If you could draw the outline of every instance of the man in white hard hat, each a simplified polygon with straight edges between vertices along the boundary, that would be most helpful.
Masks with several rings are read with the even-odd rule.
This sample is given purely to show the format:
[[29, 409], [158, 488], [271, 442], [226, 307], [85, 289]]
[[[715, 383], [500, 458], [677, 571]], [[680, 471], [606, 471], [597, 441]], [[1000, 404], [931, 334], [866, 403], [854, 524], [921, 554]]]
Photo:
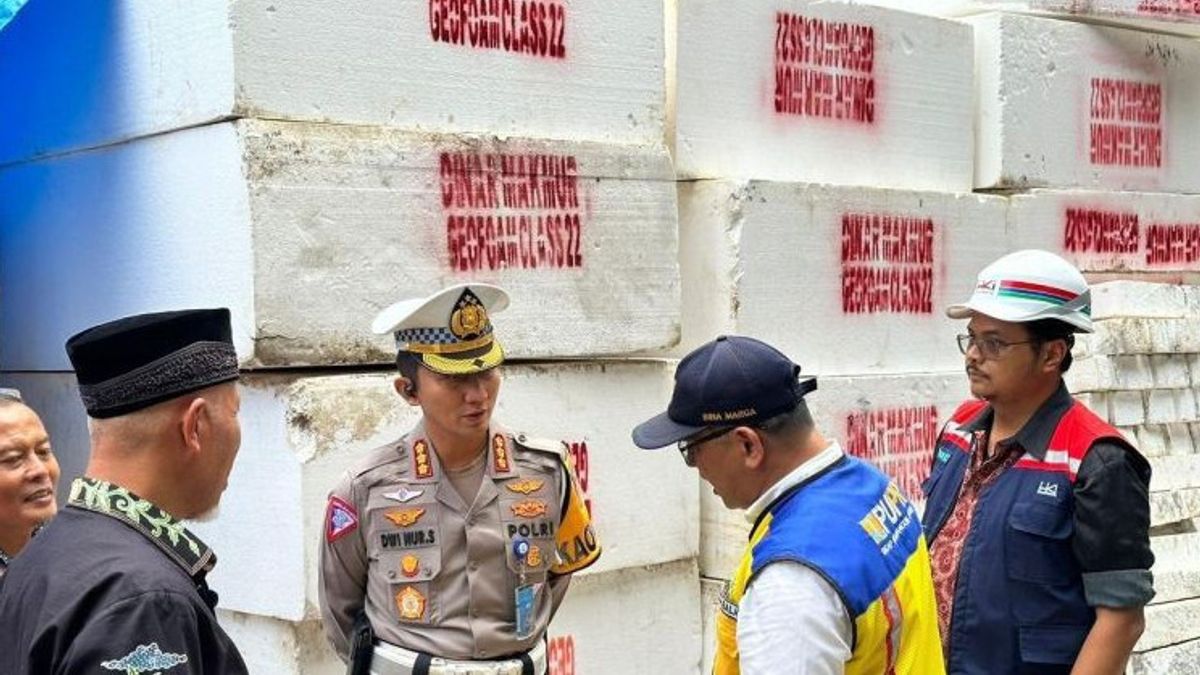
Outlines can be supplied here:
[[405, 436], [370, 452], [346, 472], [329, 496], [321, 544], [319, 596], [326, 636], [354, 673], [386, 675], [545, 675], [545, 630], [566, 593], [570, 575], [593, 563], [601, 554], [581, 492], [560, 442], [541, 441], [505, 429], [492, 420], [504, 355], [488, 315], [507, 308], [509, 295], [494, 285], [472, 283], [452, 286], [430, 296], [402, 301], [382, 311], [372, 326], [377, 334], [393, 334], [398, 348], [395, 390], [407, 404], [421, 407], [422, 421]]
[[950, 318], [968, 320], [965, 333], [958, 337], [974, 399], [960, 406], [938, 436], [931, 475], [924, 486], [927, 500], [923, 523], [929, 542], [948, 672], [959, 674], [1059, 673], [1120, 674], [1144, 626], [1143, 608], [1153, 596], [1149, 540], [1148, 463], [1115, 429], [1069, 395], [1061, 376], [1071, 365], [1075, 332], [1092, 332], [1090, 291], [1084, 276], [1068, 262], [1046, 251], [1028, 250], [1006, 255], [982, 270], [970, 300], [947, 308]]

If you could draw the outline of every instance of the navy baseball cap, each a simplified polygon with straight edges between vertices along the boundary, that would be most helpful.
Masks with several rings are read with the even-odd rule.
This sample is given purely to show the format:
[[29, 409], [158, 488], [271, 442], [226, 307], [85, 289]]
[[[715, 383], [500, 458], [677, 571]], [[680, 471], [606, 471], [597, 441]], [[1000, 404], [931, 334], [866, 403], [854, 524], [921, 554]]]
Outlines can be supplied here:
[[732, 335], [721, 336], [689, 353], [677, 367], [673, 394], [667, 410], [637, 426], [632, 433], [633, 443], [643, 449], [663, 448], [695, 435], [706, 428], [717, 426], [750, 426], [794, 409], [806, 394], [816, 389], [816, 378], [798, 379], [802, 368], [772, 346], [753, 338]]

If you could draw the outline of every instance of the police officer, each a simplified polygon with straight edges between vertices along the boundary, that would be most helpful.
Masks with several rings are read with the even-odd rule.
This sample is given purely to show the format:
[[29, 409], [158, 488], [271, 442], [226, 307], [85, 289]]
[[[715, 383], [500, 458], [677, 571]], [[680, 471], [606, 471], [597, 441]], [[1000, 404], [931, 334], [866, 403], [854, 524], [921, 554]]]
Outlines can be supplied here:
[[55, 498], [60, 470], [47, 433], [38, 415], [24, 403], [19, 392], [13, 389], [0, 389], [0, 579], [4, 576], [9, 563], [26, 545], [35, 531], [58, 511]]
[[238, 373], [228, 309], [182, 311], [134, 316], [91, 328], [71, 338], [66, 345], [90, 422], [92, 452], [85, 476], [74, 481], [67, 505], [12, 563], [0, 594], [0, 672], [9, 675], [105, 672], [224, 675], [246, 673], [244, 662], [214, 616], [216, 597], [204, 580], [215, 564], [215, 554], [178, 519], [202, 517], [216, 508], [240, 443], [236, 381]]
[[[453, 286], [425, 298], [402, 301], [384, 310], [373, 323], [376, 334], [392, 333], [398, 346], [396, 392], [410, 405], [421, 407], [423, 420], [402, 438], [369, 452], [345, 474], [329, 495], [320, 552], [319, 595], [325, 631], [337, 653], [360, 673], [369, 659], [372, 672], [383, 674], [470, 673], [542, 675], [546, 670], [544, 632], [566, 591], [570, 575], [594, 562], [601, 553], [582, 496], [560, 443], [540, 441], [507, 430], [491, 419], [500, 384], [499, 366], [504, 357], [488, 314], [505, 309], [509, 296], [499, 287], [475, 283]], [[374, 639], [354, 640], [356, 624], [370, 627]]]
[[816, 388], [815, 378], [799, 379], [800, 367], [771, 346], [748, 337], [722, 336], [687, 355], [677, 367], [674, 392], [667, 410], [634, 429], [634, 444], [649, 450], [677, 443], [686, 464], [696, 468], [728, 508], [745, 509], [752, 531], [741, 562], [724, 589], [718, 614], [714, 675], [865, 674], [938, 675], [943, 670], [927, 551], [916, 511], [900, 490], [873, 466], [844, 454], [837, 441], [827, 441], [815, 426], [803, 397]]
[[1046, 251], [1028, 250], [1006, 255], [984, 269], [968, 302], [948, 307], [949, 317], [968, 320], [966, 333], [958, 336], [973, 399], [959, 407], [938, 437], [931, 475], [923, 487], [928, 497], [923, 523], [929, 539], [948, 667], [950, 673], [1003, 675], [1011, 673], [1123, 673], [1130, 653], [1143, 629], [1143, 607], [1153, 596], [1149, 542], [1148, 463], [1120, 433], [1070, 396], [1061, 378], [1071, 364], [1075, 332], [1091, 332], [1090, 291], [1084, 277], [1068, 262]]

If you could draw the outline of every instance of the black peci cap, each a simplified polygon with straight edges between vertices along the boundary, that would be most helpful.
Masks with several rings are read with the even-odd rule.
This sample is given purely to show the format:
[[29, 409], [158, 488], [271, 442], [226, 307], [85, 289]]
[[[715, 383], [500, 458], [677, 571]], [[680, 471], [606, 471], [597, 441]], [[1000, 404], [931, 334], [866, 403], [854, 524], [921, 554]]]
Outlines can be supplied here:
[[229, 309], [215, 309], [196, 309], [137, 315], [116, 320], [88, 329], [71, 337], [66, 344], [67, 354], [76, 372], [81, 397], [89, 417], [100, 418], [120, 416], [184, 394], [238, 378], [238, 361], [233, 343]]
[[675, 373], [675, 387], [667, 411], [637, 426], [632, 433], [634, 444], [645, 449], [661, 448], [693, 436], [707, 427], [742, 425], [752, 425], [794, 409], [806, 394], [816, 389], [816, 378], [799, 379], [801, 368], [778, 350], [756, 339], [739, 336], [721, 336], [689, 353], [680, 363]]

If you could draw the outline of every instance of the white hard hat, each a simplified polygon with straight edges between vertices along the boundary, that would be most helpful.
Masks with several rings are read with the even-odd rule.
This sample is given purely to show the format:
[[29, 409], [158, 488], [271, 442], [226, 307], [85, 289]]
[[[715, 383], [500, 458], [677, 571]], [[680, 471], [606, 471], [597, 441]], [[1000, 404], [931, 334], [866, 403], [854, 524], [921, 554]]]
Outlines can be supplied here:
[[1008, 322], [1030, 322], [1045, 319], [1056, 319], [1075, 327], [1076, 332], [1092, 332], [1090, 290], [1084, 277], [1073, 265], [1057, 255], [1041, 250], [1030, 249], [1008, 254], [989, 265], [980, 272], [973, 294], [966, 303], [951, 305], [946, 310], [947, 316], [957, 319], [966, 319], [977, 313]]

